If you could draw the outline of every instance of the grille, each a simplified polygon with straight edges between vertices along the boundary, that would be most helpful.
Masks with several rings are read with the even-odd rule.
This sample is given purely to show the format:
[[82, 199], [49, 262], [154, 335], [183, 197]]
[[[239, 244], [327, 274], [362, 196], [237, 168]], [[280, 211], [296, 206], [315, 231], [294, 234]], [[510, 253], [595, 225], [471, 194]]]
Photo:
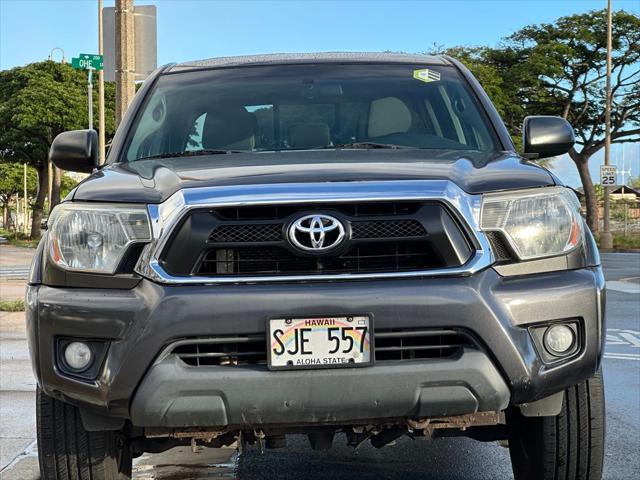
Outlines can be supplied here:
[[[438, 202], [425, 200], [420, 202], [389, 201], [385, 202], [338, 203], [226, 207], [191, 211], [172, 235], [159, 259], [166, 271], [175, 276], [241, 276], [311, 275], [351, 273], [355, 274], [404, 272], [457, 267], [465, 263], [471, 256], [472, 250], [463, 230], [444, 205]], [[343, 243], [335, 249], [316, 254], [302, 251], [290, 243], [286, 234], [287, 226], [294, 220], [313, 213], [335, 215], [342, 221], [348, 234]]]
[[[316, 204], [305, 204], [303, 209], [308, 211], [321, 210], [325, 211], [329, 210], [339, 212], [351, 217], [374, 216], [387, 216], [410, 215], [416, 213], [422, 205], [420, 202], [404, 202], [395, 201], [391, 202], [379, 202]], [[275, 205], [273, 206], [263, 206], [218, 208], [215, 212], [218, 217], [223, 220], [241, 221], [246, 220], [258, 221], [271, 220], [281, 220], [302, 210], [301, 205]]]
[[[461, 331], [445, 329], [409, 330], [376, 330], [374, 334], [374, 354], [377, 362], [451, 358], [460, 354], [463, 348], [478, 348], [471, 336]], [[263, 334], [190, 340], [181, 341], [169, 350], [170, 355], [175, 355], [188, 365], [193, 367], [212, 366], [234, 366], [267, 365], [266, 338]]]
[[393, 360], [397, 361], [419, 359], [444, 358], [455, 356], [464, 348], [474, 348], [474, 343], [469, 335], [453, 330], [382, 330], [375, 333], [375, 357], [377, 361]]
[[485, 233], [490, 243], [495, 257], [498, 262], [504, 262], [509, 261], [513, 259], [510, 249], [507, 246], [502, 236], [499, 232], [494, 232], [490, 231]]
[[295, 255], [283, 247], [257, 247], [221, 248], [210, 250], [201, 262], [197, 274], [202, 275], [240, 275], [253, 274], [257, 275], [280, 274], [318, 274], [341, 273], [395, 272], [412, 270], [420, 268], [437, 268], [443, 265], [428, 242], [417, 242], [413, 243], [388, 243], [364, 245], [353, 247], [343, 254], [336, 256], [302, 257]]
[[424, 237], [428, 234], [425, 229], [418, 221], [410, 219], [411, 220], [396, 220], [356, 222], [352, 222], [352, 234], [353, 238], [364, 239], [389, 238], [405, 238]]
[[219, 225], [214, 229], [209, 238], [209, 242], [214, 243], [241, 243], [270, 242], [282, 240], [282, 232], [283, 224], [278, 223], [276, 224], [243, 224], [229, 225], [227, 224]]

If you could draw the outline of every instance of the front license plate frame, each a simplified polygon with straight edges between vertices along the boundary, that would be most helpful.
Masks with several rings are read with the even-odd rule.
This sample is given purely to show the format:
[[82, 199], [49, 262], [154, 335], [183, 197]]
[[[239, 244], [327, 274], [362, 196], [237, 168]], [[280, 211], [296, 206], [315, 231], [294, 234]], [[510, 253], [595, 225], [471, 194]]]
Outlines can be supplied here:
[[[374, 348], [373, 318], [372, 314], [337, 314], [339, 315], [316, 316], [280, 316], [269, 318], [266, 323], [267, 365], [269, 370], [298, 370], [321, 369], [350, 368], [359, 368], [373, 365], [375, 360]], [[365, 347], [362, 353], [363, 360], [343, 363], [334, 363], [323, 359], [340, 358], [336, 355], [332, 357], [328, 352], [314, 352], [308, 357], [302, 357], [299, 353], [296, 358], [303, 360], [308, 358], [311, 363], [295, 364], [285, 364], [280, 360], [275, 360], [274, 348], [281, 348], [280, 344], [275, 343], [273, 333], [280, 327], [288, 327], [289, 331], [293, 331], [295, 341], [295, 329], [315, 327], [317, 332], [328, 332], [328, 328], [339, 328], [333, 331], [334, 339], [336, 335], [341, 350], [343, 343], [349, 344], [346, 338], [342, 339], [342, 331], [349, 332], [348, 328], [352, 328], [355, 334], [354, 341], [354, 349], [358, 350], [358, 342], [363, 337], [357, 336], [366, 325], [367, 329], [363, 343]], [[314, 322], [326, 322], [328, 323], [304, 325], [304, 322]], [[340, 359], [349, 356], [341, 352]], [[324, 343], [316, 341], [315, 345], [319, 347], [318, 343]], [[353, 356], [357, 356], [358, 352], [354, 352]], [[365, 350], [368, 344], [368, 352]]]

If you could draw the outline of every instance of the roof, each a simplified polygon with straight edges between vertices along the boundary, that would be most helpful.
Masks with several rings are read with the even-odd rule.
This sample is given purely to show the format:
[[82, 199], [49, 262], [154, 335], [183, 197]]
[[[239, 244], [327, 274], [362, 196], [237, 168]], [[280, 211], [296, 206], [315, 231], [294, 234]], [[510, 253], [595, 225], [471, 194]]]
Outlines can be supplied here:
[[[611, 194], [626, 194], [628, 195], [633, 194], [637, 197], [640, 197], [640, 191], [637, 190], [628, 186], [621, 186], [617, 188], [610, 191]], [[623, 193], [623, 188], [624, 188], [624, 192]]]
[[440, 56], [382, 52], [378, 53], [360, 52], [324, 52], [322, 53], [279, 53], [275, 54], [223, 57], [192, 61], [176, 64], [170, 67], [167, 71], [174, 71], [256, 65], [295, 64], [302, 63], [411, 63], [437, 65], [447, 65], [451, 63], [444, 57]]

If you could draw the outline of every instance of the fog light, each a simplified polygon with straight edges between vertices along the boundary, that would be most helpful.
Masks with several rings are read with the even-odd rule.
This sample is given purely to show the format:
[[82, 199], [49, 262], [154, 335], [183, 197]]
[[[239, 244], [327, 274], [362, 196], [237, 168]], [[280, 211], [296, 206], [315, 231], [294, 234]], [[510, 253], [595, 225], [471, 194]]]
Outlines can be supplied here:
[[93, 355], [89, 346], [82, 342], [72, 342], [64, 349], [64, 358], [67, 366], [76, 371], [82, 371], [87, 369], [91, 364]]
[[575, 341], [575, 334], [573, 330], [566, 325], [556, 325], [549, 327], [544, 336], [544, 346], [552, 355], [562, 355], [568, 353], [574, 345]]

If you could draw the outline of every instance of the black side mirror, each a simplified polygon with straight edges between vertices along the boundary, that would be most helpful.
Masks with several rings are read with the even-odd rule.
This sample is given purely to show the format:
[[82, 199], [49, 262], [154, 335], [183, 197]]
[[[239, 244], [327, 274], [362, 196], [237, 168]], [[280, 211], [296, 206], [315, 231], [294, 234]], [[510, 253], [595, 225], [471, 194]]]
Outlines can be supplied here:
[[51, 146], [49, 154], [49, 159], [59, 168], [64, 170], [87, 173], [91, 173], [98, 165], [98, 133], [94, 130], [74, 130], [59, 134], [54, 140]]
[[568, 152], [573, 146], [575, 142], [575, 137], [573, 129], [569, 123], [564, 119], [560, 117], [550, 116], [529, 116], [524, 119], [523, 126], [523, 152], [527, 158], [545, 158], [560, 155]]

